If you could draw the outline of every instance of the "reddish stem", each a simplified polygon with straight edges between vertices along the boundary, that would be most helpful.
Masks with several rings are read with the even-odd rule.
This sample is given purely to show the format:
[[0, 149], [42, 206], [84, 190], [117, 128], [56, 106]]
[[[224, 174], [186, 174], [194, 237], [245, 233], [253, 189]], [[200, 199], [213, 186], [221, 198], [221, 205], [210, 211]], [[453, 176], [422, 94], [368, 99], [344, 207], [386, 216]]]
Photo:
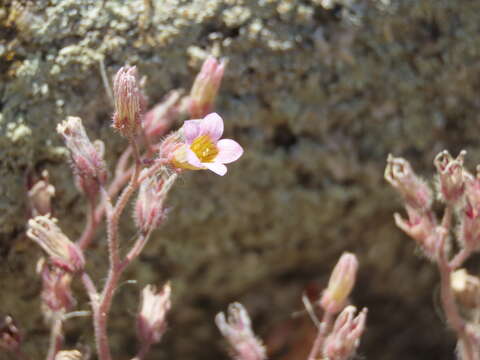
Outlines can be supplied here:
[[331, 329], [333, 323], [334, 315], [335, 314], [325, 311], [319, 328], [313, 345], [307, 360], [316, 360], [318, 355], [322, 350], [323, 345], [327, 336]]

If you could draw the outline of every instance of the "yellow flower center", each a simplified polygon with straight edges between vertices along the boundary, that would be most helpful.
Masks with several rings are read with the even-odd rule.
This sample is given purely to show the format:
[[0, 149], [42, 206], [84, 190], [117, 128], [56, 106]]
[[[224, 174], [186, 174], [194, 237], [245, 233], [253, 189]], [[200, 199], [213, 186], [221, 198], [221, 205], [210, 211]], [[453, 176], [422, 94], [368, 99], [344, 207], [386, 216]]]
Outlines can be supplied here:
[[194, 140], [190, 146], [190, 148], [197, 156], [202, 163], [208, 162], [212, 162], [216, 157], [218, 155], [219, 151], [215, 143], [211, 140], [209, 136], [203, 135], [198, 137]]

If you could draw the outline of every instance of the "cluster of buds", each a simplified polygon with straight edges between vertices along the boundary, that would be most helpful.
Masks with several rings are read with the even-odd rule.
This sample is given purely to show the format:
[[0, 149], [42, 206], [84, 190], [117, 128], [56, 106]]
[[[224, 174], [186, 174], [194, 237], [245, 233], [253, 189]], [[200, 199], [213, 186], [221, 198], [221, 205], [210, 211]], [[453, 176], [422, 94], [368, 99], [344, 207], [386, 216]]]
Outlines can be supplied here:
[[217, 314], [215, 321], [220, 331], [230, 344], [235, 359], [242, 360], [261, 360], [266, 359], [266, 351], [260, 340], [256, 337], [252, 329], [250, 317], [244, 307], [239, 303], [234, 303], [229, 305], [227, 318], [223, 312]]
[[77, 184], [82, 191], [89, 196], [94, 196], [98, 191], [99, 185], [103, 185], [107, 178], [107, 172], [105, 163], [103, 159], [104, 153], [104, 146], [101, 141], [91, 142], [87, 135], [80, 118], [76, 117], [68, 117], [66, 120], [57, 126], [57, 132], [63, 137], [67, 147], [70, 151], [72, 161], [77, 177]]
[[136, 67], [123, 66], [117, 73], [114, 79], [113, 85], [115, 112], [113, 116], [113, 127], [124, 136], [131, 139], [138, 133], [141, 127], [141, 118], [145, 109], [146, 101], [139, 86], [137, 71]]
[[351, 253], [344, 253], [340, 258], [335, 267], [330, 277], [328, 285], [320, 300], [320, 304], [324, 311], [333, 314], [340, 312], [346, 305], [351, 292], [355, 283], [358, 266], [358, 261], [355, 255]]
[[72, 243], [57, 225], [57, 219], [52, 218], [48, 215], [44, 216], [38, 216], [29, 220], [28, 225], [27, 236], [36, 243], [47, 253], [52, 264], [68, 272], [78, 272], [84, 268], [85, 262], [83, 254], [81, 250], [76, 244]]
[[404, 219], [397, 212], [394, 216], [397, 226], [414, 239], [429, 259], [435, 259], [438, 253], [438, 240], [437, 221], [435, 216], [431, 210], [433, 199], [432, 191], [425, 181], [415, 174], [409, 162], [402, 158], [396, 158], [389, 154], [387, 161], [387, 166], [385, 170], [385, 178], [402, 196], [409, 219]]
[[[176, 173], [169, 176], [154, 175], [144, 180], [141, 185], [135, 207], [134, 217], [137, 226], [144, 235], [148, 233], [160, 225], [164, 220], [166, 213], [165, 205], [164, 205], [166, 197], [173, 185], [177, 177]], [[145, 169], [143, 173], [147, 172], [149, 169]]]
[[353, 358], [359, 345], [361, 337], [365, 329], [365, 326], [367, 314], [367, 309], [365, 308], [356, 316], [357, 310], [354, 306], [347, 306], [336, 319], [333, 329], [326, 339], [323, 348], [323, 355], [326, 359], [333, 360], [348, 360]]
[[[408, 220], [403, 219], [400, 215], [395, 214], [395, 220], [397, 225], [418, 243], [429, 259], [436, 260], [441, 243], [442, 229], [443, 224], [439, 224], [435, 214], [432, 209], [432, 202], [433, 196], [430, 187], [413, 172], [409, 163], [405, 159], [388, 156], [385, 174], [386, 180], [397, 189], [403, 198], [406, 211], [408, 215]], [[460, 152], [457, 158], [453, 158], [447, 151], [443, 151], [436, 156], [434, 164], [437, 170], [437, 188], [438, 198], [447, 204], [446, 206], [456, 210], [457, 219], [459, 224], [457, 236], [459, 244], [466, 252], [472, 252], [480, 249], [480, 180], [478, 176], [474, 176], [467, 171], [464, 166], [465, 151]]]
[[169, 283], [167, 282], [159, 292], [153, 285], [147, 285], [143, 290], [141, 296], [141, 303], [139, 313], [137, 317], [137, 335], [141, 343], [150, 345], [151, 344], [159, 342], [167, 328], [167, 323], [166, 316], [171, 306], [171, 287]]
[[219, 61], [212, 56], [210, 56], [205, 61], [193, 84], [188, 100], [188, 109], [192, 118], [201, 118], [210, 113], [213, 107], [223, 76], [226, 64], [223, 60]]

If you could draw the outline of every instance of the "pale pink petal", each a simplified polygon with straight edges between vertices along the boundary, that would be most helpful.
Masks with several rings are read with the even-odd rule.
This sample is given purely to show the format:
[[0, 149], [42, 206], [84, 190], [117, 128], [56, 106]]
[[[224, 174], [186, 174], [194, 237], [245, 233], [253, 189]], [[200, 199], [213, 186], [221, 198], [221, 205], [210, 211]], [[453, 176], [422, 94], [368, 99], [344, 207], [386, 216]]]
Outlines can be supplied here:
[[204, 166], [210, 170], [218, 175], [222, 176], [226, 174], [227, 171], [227, 167], [220, 163], [215, 162], [211, 163], [203, 163]]
[[183, 133], [185, 137], [187, 144], [191, 144], [194, 140], [194, 139], [198, 137], [200, 132], [200, 126], [199, 124], [200, 120], [188, 120], [184, 122], [183, 127]]
[[208, 135], [212, 141], [217, 142], [223, 134], [224, 128], [223, 119], [216, 113], [211, 113], [206, 116], [201, 120], [200, 125], [200, 135]]
[[233, 162], [240, 158], [243, 153], [243, 148], [236, 141], [229, 139], [223, 139], [218, 141], [217, 145], [219, 152], [214, 161], [225, 164]]
[[204, 169], [206, 167], [201, 162], [195, 153], [190, 149], [188, 149], [187, 152], [187, 162], [191, 165], [198, 168]]

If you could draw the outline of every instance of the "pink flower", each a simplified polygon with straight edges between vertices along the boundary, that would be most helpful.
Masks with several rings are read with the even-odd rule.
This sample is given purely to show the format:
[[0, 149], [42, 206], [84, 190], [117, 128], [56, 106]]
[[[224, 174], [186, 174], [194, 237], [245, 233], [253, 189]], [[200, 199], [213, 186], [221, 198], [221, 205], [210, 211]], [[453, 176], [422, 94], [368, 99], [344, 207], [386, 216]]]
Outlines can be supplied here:
[[225, 175], [228, 168], [224, 165], [235, 161], [240, 158], [243, 153], [243, 149], [236, 141], [229, 139], [220, 139], [223, 133], [224, 128], [223, 119], [216, 113], [211, 113], [202, 119], [185, 121], [182, 130], [185, 141], [184, 145], [179, 147], [175, 152], [173, 158], [173, 163], [176, 167], [193, 170], [197, 170], [208, 169], [221, 176]]

